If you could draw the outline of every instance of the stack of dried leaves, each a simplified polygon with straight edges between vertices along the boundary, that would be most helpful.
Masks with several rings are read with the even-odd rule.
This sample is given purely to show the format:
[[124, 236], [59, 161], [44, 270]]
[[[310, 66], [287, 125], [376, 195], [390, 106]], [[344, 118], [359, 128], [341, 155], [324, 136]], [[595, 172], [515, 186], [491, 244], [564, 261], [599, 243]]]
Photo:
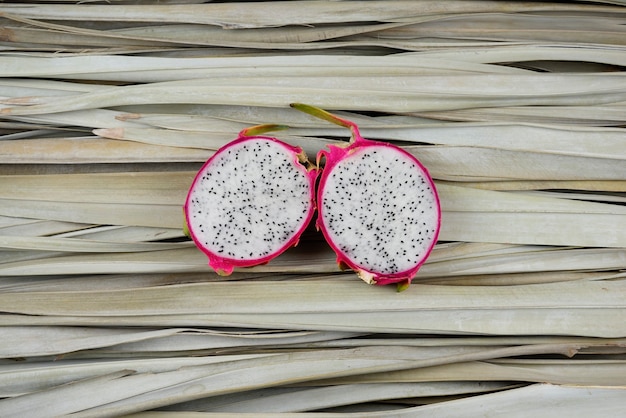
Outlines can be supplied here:
[[[3, 2], [0, 10], [0, 416], [152, 417], [305, 416], [433, 417], [502, 414], [509, 416], [617, 416], [626, 406], [626, 2], [406, 1], [348, 1], [204, 2], [191, 0], [139, 1], [94, 2]], [[437, 181], [443, 212], [441, 240], [407, 292], [365, 285], [350, 272], [338, 272], [332, 252], [313, 228], [297, 247], [267, 265], [239, 271], [225, 279], [208, 269], [205, 258], [182, 233], [181, 207], [192, 178], [202, 163], [244, 127], [265, 122], [289, 125], [277, 136], [314, 154], [328, 144], [344, 140], [347, 132], [289, 109], [293, 101], [315, 104], [358, 122], [365, 137], [396, 142], [420, 158]]]

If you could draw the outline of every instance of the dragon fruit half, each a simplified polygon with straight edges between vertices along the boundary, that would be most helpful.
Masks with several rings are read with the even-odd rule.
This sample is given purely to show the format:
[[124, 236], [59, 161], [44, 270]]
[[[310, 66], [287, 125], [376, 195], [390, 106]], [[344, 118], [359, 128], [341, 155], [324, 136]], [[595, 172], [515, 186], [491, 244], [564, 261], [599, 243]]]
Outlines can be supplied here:
[[435, 186], [425, 167], [412, 155], [398, 147], [389, 143], [373, 141], [362, 138], [356, 124], [309, 105], [293, 103], [291, 107], [350, 129], [352, 133], [352, 140], [344, 146], [330, 146], [318, 154], [317, 161], [326, 160], [317, 190], [318, 214], [317, 225], [336, 254], [340, 268], [351, 268], [367, 283], [381, 285], [396, 283], [400, 291], [407, 287], [434, 247], [439, 233], [441, 214], [439, 200]]
[[302, 150], [271, 137], [257, 136], [266, 132], [284, 128], [277, 125], [261, 125], [241, 130], [238, 138], [221, 148], [205, 163], [196, 176], [188, 193], [184, 208], [187, 230], [198, 248], [208, 256], [209, 264], [218, 274], [229, 275], [235, 267], [247, 267], [266, 263], [296, 244], [312, 218], [315, 208], [315, 182], [319, 170], [310, 166]]

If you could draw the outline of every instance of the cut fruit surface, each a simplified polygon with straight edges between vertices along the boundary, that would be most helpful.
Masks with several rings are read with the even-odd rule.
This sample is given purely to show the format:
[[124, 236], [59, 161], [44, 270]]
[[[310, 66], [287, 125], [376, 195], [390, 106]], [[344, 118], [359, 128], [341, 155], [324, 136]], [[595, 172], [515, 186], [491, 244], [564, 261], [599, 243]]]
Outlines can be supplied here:
[[209, 258], [209, 265], [219, 273], [226, 275], [231, 273], [234, 267], [247, 267], [266, 263], [297, 243], [301, 234], [309, 223], [315, 209], [314, 192], [317, 170], [308, 168], [301, 162], [306, 160], [302, 150], [270, 137], [258, 136], [241, 136], [216, 152], [199, 171], [189, 191], [184, 209], [187, 225], [191, 236], [195, 243]]
[[423, 166], [409, 154], [387, 145], [373, 142], [361, 146], [353, 151], [347, 149], [345, 158], [327, 162], [320, 186], [318, 227], [322, 229], [334, 250], [341, 255], [341, 262], [351, 266], [379, 284], [412, 275], [415, 268], [421, 265], [435, 243], [439, 226], [439, 213], [437, 195]]
[[427, 170], [413, 155], [394, 145], [362, 138], [355, 124], [324, 111], [307, 105], [293, 103], [292, 107], [337, 124], [352, 129], [352, 140], [345, 146], [330, 146], [318, 154], [317, 159], [325, 162], [317, 192], [318, 212], [317, 226], [337, 255], [337, 262], [343, 268], [352, 268], [366, 283], [383, 285], [397, 282], [400, 290], [408, 286], [436, 244], [440, 228], [441, 214], [439, 199], [435, 186]]

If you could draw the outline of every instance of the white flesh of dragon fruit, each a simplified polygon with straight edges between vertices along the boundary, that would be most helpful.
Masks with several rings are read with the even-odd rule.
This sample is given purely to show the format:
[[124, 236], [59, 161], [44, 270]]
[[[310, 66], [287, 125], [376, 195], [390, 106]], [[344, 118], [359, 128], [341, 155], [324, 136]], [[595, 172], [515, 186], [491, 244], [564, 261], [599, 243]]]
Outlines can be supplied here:
[[411, 154], [392, 144], [368, 140], [361, 137], [355, 124], [308, 105], [294, 104], [293, 107], [351, 129], [353, 133], [352, 141], [345, 146], [330, 146], [328, 150], [319, 151], [318, 161], [324, 157], [325, 163], [317, 193], [318, 213], [317, 225], [336, 254], [339, 266], [351, 268], [367, 283], [381, 285], [397, 283], [400, 290], [408, 286], [433, 249], [439, 235], [441, 212], [436, 188], [426, 168]]
[[365, 276], [369, 272], [378, 276], [377, 283], [382, 284], [389, 281], [390, 276], [403, 275], [420, 265], [435, 243], [439, 220], [437, 196], [422, 166], [407, 154], [399, 152], [397, 148], [378, 144], [367, 144], [339, 161], [325, 177], [325, 182], [320, 187], [320, 218], [329, 242], [348, 260], [359, 268]]
[[308, 169], [300, 161], [307, 161], [302, 150], [270, 137], [256, 136], [246, 136], [252, 130], [244, 130], [239, 137], [216, 152], [199, 171], [190, 189], [185, 206], [185, 213], [188, 230], [195, 243], [209, 258], [209, 265], [220, 274], [229, 275], [235, 267], [247, 267], [266, 263], [298, 242], [300, 236], [311, 220], [314, 210], [314, 188], [317, 171]]

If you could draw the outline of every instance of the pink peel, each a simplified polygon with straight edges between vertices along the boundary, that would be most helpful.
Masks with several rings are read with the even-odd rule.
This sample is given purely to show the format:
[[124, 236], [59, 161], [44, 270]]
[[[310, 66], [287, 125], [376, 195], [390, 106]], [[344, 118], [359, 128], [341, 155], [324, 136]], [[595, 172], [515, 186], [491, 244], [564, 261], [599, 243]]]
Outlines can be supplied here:
[[[325, 163], [320, 180], [317, 193], [318, 211], [316, 226], [324, 235], [329, 245], [337, 255], [337, 263], [340, 269], [352, 269], [364, 281], [369, 284], [382, 285], [397, 284], [397, 290], [402, 291], [408, 288], [412, 280], [428, 257], [436, 242], [439, 233], [441, 220], [440, 213], [440, 204], [435, 186], [426, 169], [415, 157], [398, 147], [388, 143], [364, 139], [360, 134], [358, 127], [355, 123], [336, 116], [321, 109], [309, 105], [294, 103], [291, 107], [343, 127], [350, 129], [352, 136], [351, 140], [345, 145], [336, 146], [332, 145], [325, 150], [321, 150], [317, 156], [318, 167], [323, 159]], [[322, 204], [323, 196], [330, 174], [337, 165], [354, 154], [370, 147], [388, 149], [398, 153], [415, 165], [427, 179], [434, 194], [437, 214], [437, 221], [431, 245], [426, 249], [422, 258], [411, 268], [393, 273], [381, 273], [364, 267], [348, 257], [344, 253], [335, 243], [324, 220], [325, 210]]]
[[[318, 173], [317, 168], [302, 162], [307, 162], [306, 156], [301, 148], [292, 146], [272, 137], [258, 136], [257, 134], [285, 128], [281, 125], [268, 125], [256, 126], [242, 130], [237, 138], [216, 152], [203, 166], [199, 171], [191, 186], [184, 206], [185, 222], [185, 229], [196, 245], [208, 258], [210, 267], [215, 270], [217, 274], [224, 276], [230, 275], [236, 267], [250, 267], [265, 264], [288, 249], [298, 244], [301, 235], [310, 223], [315, 210], [315, 185]], [[197, 234], [191, 226], [192, 200], [193, 192], [202, 177], [210, 167], [217, 155], [229, 148], [248, 141], [257, 141], [255, 140], [268, 141], [283, 148], [293, 155], [292, 164], [305, 176], [310, 192], [308, 207], [308, 211], [300, 225], [293, 233], [290, 238], [286, 241], [276, 250], [265, 256], [245, 259], [234, 258], [222, 255], [210, 249]]]
[[[427, 258], [424, 258], [422, 262], [411, 269], [394, 274], [379, 274], [360, 267], [353, 261], [342, 255], [341, 250], [335, 246], [331, 239], [327, 239], [328, 243], [337, 255], [337, 263], [341, 266], [346, 266], [355, 271], [359, 278], [369, 284], [384, 285], [397, 283], [399, 287], [399, 291], [406, 289], [419, 270]], [[353, 130], [353, 139], [347, 147], [329, 146], [329, 150], [321, 150], [320, 153], [325, 160], [325, 164], [324, 168], [325, 172], [330, 172], [341, 161], [348, 155], [353, 153], [356, 150], [365, 147], [384, 147], [397, 148], [391, 144], [368, 140], [361, 137], [357, 128]], [[316, 227], [326, 235], [329, 235], [323, 222], [323, 213], [321, 208], [318, 208], [319, 214], [316, 223]], [[323, 173], [319, 185], [317, 199], [318, 203], [322, 201], [322, 192], [328, 177]], [[404, 151], [400, 150], [404, 153], [412, 158], [422, 168], [426, 170], [421, 163]], [[436, 241], [436, 238], [428, 252], [430, 253]], [[440, 228], [440, 222], [437, 226], [437, 235]], [[438, 199], [436, 204], [440, 205]]]

